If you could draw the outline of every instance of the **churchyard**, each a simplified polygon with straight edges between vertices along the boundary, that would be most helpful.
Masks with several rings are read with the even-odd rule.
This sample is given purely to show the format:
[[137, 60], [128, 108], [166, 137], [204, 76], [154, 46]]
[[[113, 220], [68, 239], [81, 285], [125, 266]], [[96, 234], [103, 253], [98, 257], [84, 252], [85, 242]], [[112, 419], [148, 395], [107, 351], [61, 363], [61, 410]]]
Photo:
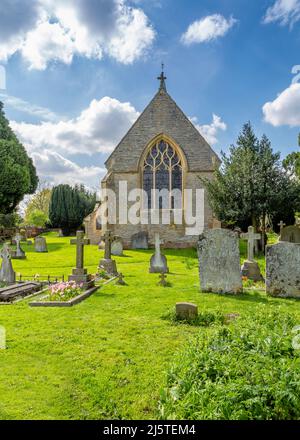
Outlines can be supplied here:
[[[166, 287], [160, 285], [161, 273], [151, 273], [149, 266], [154, 250], [123, 250], [123, 256], [114, 256], [118, 272], [123, 274], [126, 285], [121, 285], [114, 281], [105, 285], [82, 302], [71, 308], [29, 308], [30, 298], [11, 305], [0, 305], [0, 324], [6, 331], [6, 349], [0, 351], [0, 419], [108, 419], [207, 418], [251, 418], [247, 412], [250, 406], [252, 418], [272, 418], [299, 417], [299, 401], [294, 397], [293, 381], [277, 376], [280, 372], [292, 371], [297, 362], [298, 351], [292, 349], [293, 327], [300, 324], [299, 300], [267, 296], [262, 281], [255, 283], [243, 276], [243, 293], [232, 295], [200, 292], [198, 260], [196, 249], [163, 249], [169, 271], [166, 275]], [[70, 243], [70, 237], [60, 237], [54, 232], [45, 235], [48, 252], [36, 253], [33, 244], [21, 243], [27, 258], [12, 260], [16, 276], [37, 278], [49, 275], [67, 280], [75, 266], [76, 245]], [[219, 351], [206, 353], [217, 334], [231, 347], [225, 360], [232, 382], [216, 384], [212, 391], [209, 387], [214, 369], [223, 370]], [[95, 245], [86, 245], [84, 249], [84, 266], [89, 274], [95, 274], [100, 261], [107, 255]], [[198, 305], [198, 315], [193, 321], [177, 321], [174, 306], [180, 301]], [[212, 396], [210, 404], [197, 400], [200, 377], [192, 380], [195, 364], [199, 364], [198, 374], [208, 368], [203, 392]], [[252, 394], [257, 390], [258, 396], [247, 396], [242, 380], [233, 374], [247, 375], [250, 371], [252, 375]], [[276, 397], [277, 407], [266, 413], [263, 397], [266, 390]], [[239, 384], [239, 393], [247, 403], [244, 410], [239, 412], [238, 399], [234, 392], [236, 380]], [[240, 239], [241, 265], [249, 256], [246, 240]], [[254, 256], [264, 277], [266, 272], [264, 255]], [[194, 358], [200, 349], [196, 341], [204, 344], [202, 349], [206, 367], [201, 367], [201, 354], [194, 365]], [[223, 409], [229, 391], [237, 401]], [[267, 377], [269, 372], [283, 388], [272, 390], [273, 378]], [[255, 384], [255, 374], [264, 371], [267, 376]], [[244, 341], [247, 346], [247, 358], [239, 345]], [[293, 399], [294, 413], [288, 408], [287, 399]], [[278, 240], [275, 234], [269, 236], [269, 244]], [[237, 373], [233, 372], [233, 359]], [[265, 383], [263, 391], [258, 387]]]

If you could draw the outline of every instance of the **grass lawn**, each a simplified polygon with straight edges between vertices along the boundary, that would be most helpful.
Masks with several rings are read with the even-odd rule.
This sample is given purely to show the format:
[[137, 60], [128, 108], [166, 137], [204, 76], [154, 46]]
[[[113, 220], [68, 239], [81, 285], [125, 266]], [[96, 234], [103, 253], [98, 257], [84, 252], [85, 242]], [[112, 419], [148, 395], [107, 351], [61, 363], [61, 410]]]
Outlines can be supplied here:
[[[185, 346], [186, 341], [199, 332], [211, 330], [185, 325], [175, 325], [162, 317], [179, 301], [190, 301], [198, 304], [200, 310], [236, 313], [255, 317], [255, 311], [264, 307], [280, 312], [288, 311], [300, 319], [299, 302], [292, 300], [268, 298], [262, 291], [248, 291], [238, 297], [199, 293], [198, 263], [195, 250], [166, 250], [170, 272], [168, 279], [172, 286], [165, 288], [157, 286], [158, 275], [148, 273], [149, 259], [153, 251], [125, 251], [125, 257], [115, 257], [119, 270], [125, 275], [128, 286], [107, 285], [87, 300], [72, 308], [30, 308], [25, 300], [13, 306], [0, 305], [0, 324], [7, 329], [7, 350], [0, 350], [0, 419], [149, 419], [158, 417], [158, 402], [160, 391], [165, 385], [167, 371], [174, 358], [174, 354]], [[22, 245], [27, 255], [27, 260], [21, 261], [13, 260], [14, 269], [24, 275], [69, 275], [75, 263], [75, 246], [71, 246], [68, 239], [49, 234], [47, 238], [49, 254], [35, 254], [32, 246]], [[95, 246], [86, 246], [85, 251], [85, 265], [91, 273], [95, 273], [99, 260], [104, 253]], [[246, 242], [240, 244], [242, 253], [245, 258]], [[260, 258], [259, 263], [264, 271], [264, 260]]]

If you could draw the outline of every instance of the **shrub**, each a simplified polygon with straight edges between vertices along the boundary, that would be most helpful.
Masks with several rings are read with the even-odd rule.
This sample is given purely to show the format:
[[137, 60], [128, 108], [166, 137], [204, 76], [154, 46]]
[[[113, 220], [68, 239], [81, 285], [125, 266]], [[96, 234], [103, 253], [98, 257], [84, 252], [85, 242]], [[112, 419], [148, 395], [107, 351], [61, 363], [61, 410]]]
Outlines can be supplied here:
[[177, 358], [176, 362], [168, 373], [167, 388], [161, 392], [160, 407], [160, 418], [177, 419], [252, 420], [269, 420], [300, 419], [300, 395], [299, 352], [292, 348], [292, 330], [296, 323], [290, 315], [281, 313], [280, 309], [275, 313], [262, 310], [256, 313], [255, 317], [240, 318], [228, 327], [218, 326], [206, 332], [202, 331]]

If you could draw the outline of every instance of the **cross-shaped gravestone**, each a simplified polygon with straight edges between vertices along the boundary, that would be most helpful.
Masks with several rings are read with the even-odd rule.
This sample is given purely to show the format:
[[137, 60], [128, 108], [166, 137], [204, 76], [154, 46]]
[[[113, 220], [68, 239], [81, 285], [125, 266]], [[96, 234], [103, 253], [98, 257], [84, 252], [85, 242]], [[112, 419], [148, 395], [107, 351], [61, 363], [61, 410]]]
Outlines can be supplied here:
[[84, 232], [82, 231], [77, 231], [76, 235], [76, 239], [72, 239], [70, 243], [74, 245], [76, 245], [76, 269], [83, 269], [84, 265], [84, 246], [90, 244], [90, 240], [84, 238]]
[[15, 273], [12, 266], [11, 259], [11, 251], [8, 245], [5, 243], [0, 253], [0, 257], [2, 258], [2, 263], [0, 273], [0, 281], [7, 283], [14, 283], [16, 278]]
[[163, 242], [160, 238], [159, 233], [155, 233], [155, 252], [150, 261], [150, 267], [149, 272], [152, 273], [165, 273], [169, 271], [167, 265], [167, 260], [165, 256], [161, 254], [161, 251], [160, 246]]
[[89, 244], [90, 240], [84, 238], [84, 231], [77, 231], [76, 235], [76, 239], [72, 239], [70, 243], [76, 245], [76, 269], [73, 269], [72, 274], [69, 278], [69, 281], [74, 281], [78, 284], [83, 284], [83, 287], [86, 288], [93, 287], [94, 283], [92, 279], [91, 275], [87, 274], [87, 269], [84, 268], [84, 246]]
[[281, 220], [279, 224], [278, 225], [280, 228], [280, 235], [282, 231], [282, 230], [286, 225], [282, 220]]
[[112, 231], [106, 231], [104, 235], [105, 249], [104, 258], [108, 260], [111, 259], [111, 247], [112, 243], [114, 240], [114, 238], [111, 232]]
[[14, 240], [16, 244], [16, 252], [14, 258], [21, 259], [27, 258], [25, 256], [25, 253], [21, 247], [20, 243], [22, 240], [22, 235], [19, 233], [17, 233], [14, 238]]
[[257, 233], [256, 234], [253, 226], [249, 226], [248, 228], [248, 232], [246, 233], [242, 233], [240, 238], [247, 239], [248, 243], [248, 255], [247, 257], [248, 261], [254, 261], [254, 249], [255, 241], [261, 239], [261, 234]]

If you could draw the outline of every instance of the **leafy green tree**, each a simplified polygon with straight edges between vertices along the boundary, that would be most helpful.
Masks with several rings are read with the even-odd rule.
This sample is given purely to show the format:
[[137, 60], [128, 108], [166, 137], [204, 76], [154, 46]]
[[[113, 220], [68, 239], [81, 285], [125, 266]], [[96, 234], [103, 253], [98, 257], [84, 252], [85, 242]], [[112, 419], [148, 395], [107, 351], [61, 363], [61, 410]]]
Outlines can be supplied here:
[[250, 123], [246, 123], [243, 128], [242, 132], [237, 140], [236, 146], [232, 145], [229, 150], [229, 155], [222, 153], [223, 164], [220, 169], [215, 171], [215, 180], [202, 179], [207, 189], [211, 206], [216, 215], [220, 220], [229, 225], [238, 225], [245, 229], [251, 223], [257, 230], [260, 224], [262, 229], [265, 233], [265, 220], [267, 216], [273, 220], [279, 216], [284, 220], [294, 214], [299, 205], [299, 187], [289, 176], [282, 167], [279, 153], [274, 153], [267, 137], [263, 136], [261, 140], [257, 139]]
[[25, 222], [31, 226], [41, 227], [45, 227], [47, 223], [49, 220], [47, 215], [42, 211], [40, 210], [36, 209], [32, 211], [31, 212]]
[[283, 165], [286, 170], [290, 175], [291, 176], [296, 178], [300, 181], [300, 152], [296, 152], [289, 154], [283, 162]]
[[0, 183], [0, 213], [5, 214], [11, 214], [26, 194], [33, 194], [37, 188], [38, 180], [37, 174], [31, 158], [27, 154], [25, 149], [11, 129], [3, 111], [3, 104], [0, 102]]
[[90, 193], [82, 186], [76, 186], [73, 188], [68, 185], [59, 185], [54, 187], [52, 191], [49, 210], [49, 217], [52, 227], [61, 228], [64, 235], [68, 235], [82, 225], [83, 220], [94, 208], [96, 201], [96, 195]]
[[34, 211], [39, 211], [43, 213], [47, 223], [49, 219], [49, 208], [51, 197], [52, 189], [48, 187], [44, 188], [40, 189], [31, 199], [28, 204], [25, 211], [25, 222], [29, 224], [32, 224], [32, 218], [31, 216]]

